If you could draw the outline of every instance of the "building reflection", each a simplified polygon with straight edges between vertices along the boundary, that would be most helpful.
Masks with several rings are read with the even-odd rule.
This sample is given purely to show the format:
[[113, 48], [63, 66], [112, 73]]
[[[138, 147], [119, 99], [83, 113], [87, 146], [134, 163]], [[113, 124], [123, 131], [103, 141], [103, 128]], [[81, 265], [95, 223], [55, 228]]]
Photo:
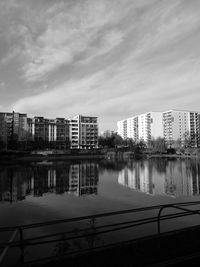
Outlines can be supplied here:
[[99, 177], [99, 167], [97, 163], [92, 163], [89, 162], [85, 163], [81, 163], [66, 165], [58, 166], [50, 165], [37, 165], [26, 167], [20, 169], [14, 168], [6, 168], [0, 169], [0, 202], [14, 202], [18, 201], [23, 200], [29, 195], [37, 197], [40, 197], [46, 194], [52, 193], [59, 194], [69, 193], [78, 196], [93, 194], [97, 194], [97, 190]]
[[123, 170], [119, 172], [118, 179], [118, 183], [129, 188], [149, 194], [154, 195], [166, 195], [174, 197], [185, 196], [200, 195], [200, 164], [196, 161], [193, 162], [180, 160], [176, 161], [166, 161], [162, 166], [163, 171], [161, 171], [161, 164], [157, 165], [153, 160], [146, 160], [135, 162], [130, 166], [125, 166]]

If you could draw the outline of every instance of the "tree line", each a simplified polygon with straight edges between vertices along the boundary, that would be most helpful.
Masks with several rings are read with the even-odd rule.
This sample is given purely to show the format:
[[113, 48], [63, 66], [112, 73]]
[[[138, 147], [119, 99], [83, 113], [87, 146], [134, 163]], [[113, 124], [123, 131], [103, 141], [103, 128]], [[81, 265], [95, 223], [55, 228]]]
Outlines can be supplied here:
[[170, 151], [176, 153], [177, 151], [183, 153], [189, 149], [194, 149], [195, 145], [196, 142], [197, 144], [197, 140], [196, 140], [190, 136], [189, 132], [185, 132], [187, 133], [184, 133], [183, 137], [176, 140], [171, 140], [170, 142], [166, 143], [165, 139], [161, 137], [156, 138], [152, 138], [149, 142], [144, 142], [144, 140], [140, 140], [139, 142], [135, 142], [133, 139], [129, 138], [124, 139], [119, 135], [117, 133], [113, 133], [112, 135], [105, 137], [101, 136], [100, 138], [99, 136], [99, 147], [102, 148], [122, 148], [130, 150], [143, 152], [145, 151], [151, 153], [166, 153]]

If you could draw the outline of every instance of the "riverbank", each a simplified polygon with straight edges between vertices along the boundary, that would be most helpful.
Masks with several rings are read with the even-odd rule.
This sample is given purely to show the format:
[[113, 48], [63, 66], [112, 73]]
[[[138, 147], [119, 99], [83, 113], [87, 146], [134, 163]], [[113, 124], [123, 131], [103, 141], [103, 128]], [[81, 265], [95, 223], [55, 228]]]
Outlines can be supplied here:
[[195, 158], [200, 159], [200, 155], [187, 155], [181, 154], [183, 155], [171, 154], [146, 154], [147, 156], [147, 158], [186, 158], [184, 159], [191, 158]]
[[132, 151], [124, 151], [116, 149], [99, 149], [97, 150], [72, 150], [64, 151], [60, 150], [54, 151], [49, 150], [33, 151], [28, 152], [24, 151], [8, 151], [0, 152], [0, 164], [8, 164], [13, 162], [15, 163], [19, 162], [42, 161], [73, 160], [78, 159], [82, 160], [87, 159], [99, 159], [116, 160], [114, 159], [121, 160], [139, 159], [162, 158], [169, 158], [174, 159], [178, 158], [187, 159], [200, 159], [200, 154], [164, 154], [140, 153], [136, 154]]
[[99, 154], [92, 154], [94, 155], [88, 154], [71, 154], [63, 155], [65, 154], [59, 155], [60, 154], [54, 155], [34, 155], [28, 154], [26, 155], [8, 155], [0, 156], [0, 164], [8, 164], [24, 162], [38, 162], [45, 161], [70, 160], [81, 159], [79, 160], [90, 159], [105, 159], [105, 155]]

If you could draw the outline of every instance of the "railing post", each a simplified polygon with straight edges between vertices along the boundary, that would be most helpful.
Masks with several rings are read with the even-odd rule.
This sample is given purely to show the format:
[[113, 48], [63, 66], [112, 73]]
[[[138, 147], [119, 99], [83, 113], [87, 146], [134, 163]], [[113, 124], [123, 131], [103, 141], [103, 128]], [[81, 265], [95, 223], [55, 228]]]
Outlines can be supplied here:
[[164, 208], [174, 207], [174, 204], [171, 204], [167, 205], [163, 205], [159, 210], [157, 223], [158, 233], [159, 235], [161, 231], [160, 230], [160, 220], [161, 214]]
[[158, 214], [157, 225], [158, 230], [158, 234], [160, 234], [160, 219], [162, 210], [166, 207], [164, 206], [162, 206], [159, 210]]
[[24, 263], [24, 246], [23, 242], [24, 244], [23, 232], [23, 228], [21, 227], [19, 227], [20, 241], [20, 248], [21, 252], [20, 257], [20, 262], [22, 266]]

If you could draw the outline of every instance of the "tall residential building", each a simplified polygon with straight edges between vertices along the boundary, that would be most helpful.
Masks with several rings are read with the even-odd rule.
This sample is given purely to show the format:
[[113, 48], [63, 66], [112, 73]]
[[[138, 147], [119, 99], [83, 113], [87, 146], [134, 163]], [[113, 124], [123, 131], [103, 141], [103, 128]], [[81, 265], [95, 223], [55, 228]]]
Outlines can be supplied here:
[[98, 126], [97, 117], [92, 117], [86, 116], [78, 115], [76, 116], [70, 120], [70, 134], [71, 148], [74, 149], [90, 149], [97, 148], [98, 146]]
[[0, 115], [0, 141], [4, 142], [2, 143], [7, 143], [10, 141], [25, 141], [27, 138], [27, 115], [25, 114], [17, 113], [13, 111], [14, 112], [1, 112]]
[[0, 113], [0, 142], [2, 143], [6, 143], [7, 141], [7, 128], [6, 117], [6, 113]]
[[123, 139], [130, 138], [132, 138], [136, 143], [140, 140], [142, 140], [146, 142], [149, 142], [152, 138], [163, 137], [162, 113], [160, 112], [150, 112], [138, 115], [137, 115], [118, 122], [117, 124], [118, 128], [117, 132]]
[[162, 113], [160, 112], [149, 112], [144, 114], [138, 115], [138, 136], [139, 140], [144, 140], [142, 141], [148, 142], [159, 137], [163, 137], [163, 130]]
[[125, 120], [118, 121], [117, 124], [117, 133], [124, 139], [128, 138], [127, 137], [127, 119], [123, 119]]
[[138, 116], [133, 116], [135, 117], [128, 118], [127, 121], [127, 138], [132, 138], [136, 143], [139, 139], [138, 130]]
[[174, 142], [175, 141], [180, 140], [183, 144], [188, 135], [191, 139], [191, 146], [194, 147], [199, 147], [200, 145], [200, 127], [199, 129], [200, 123], [200, 119], [199, 112], [193, 111], [174, 110], [171, 110], [163, 112], [163, 116], [164, 136], [165, 140], [168, 145], [168, 146], [172, 146]]
[[198, 132], [197, 136], [197, 140], [198, 144], [197, 142], [198, 145], [196, 146], [200, 147], [200, 113], [198, 113], [197, 120], [197, 134]]
[[50, 143], [53, 145], [50, 147], [61, 148], [67, 148], [70, 144], [70, 148], [75, 149], [89, 149], [98, 148], [98, 124], [97, 117], [94, 117], [78, 115], [71, 119], [60, 118], [52, 119], [48, 119], [40, 116], [36, 116], [33, 118], [27, 118], [26, 114], [13, 112], [11, 113], [0, 113], [0, 143], [6, 145], [12, 140], [19, 141], [30, 141], [35, 142], [43, 147], [42, 144], [46, 144]]
[[28, 130], [28, 140], [36, 141], [36, 142], [40, 141], [49, 142], [56, 142], [65, 145], [63, 144], [69, 141], [69, 121], [63, 118], [49, 119], [47, 119], [43, 117], [35, 117], [33, 118], [28, 118], [27, 122], [28, 126], [27, 128]]

